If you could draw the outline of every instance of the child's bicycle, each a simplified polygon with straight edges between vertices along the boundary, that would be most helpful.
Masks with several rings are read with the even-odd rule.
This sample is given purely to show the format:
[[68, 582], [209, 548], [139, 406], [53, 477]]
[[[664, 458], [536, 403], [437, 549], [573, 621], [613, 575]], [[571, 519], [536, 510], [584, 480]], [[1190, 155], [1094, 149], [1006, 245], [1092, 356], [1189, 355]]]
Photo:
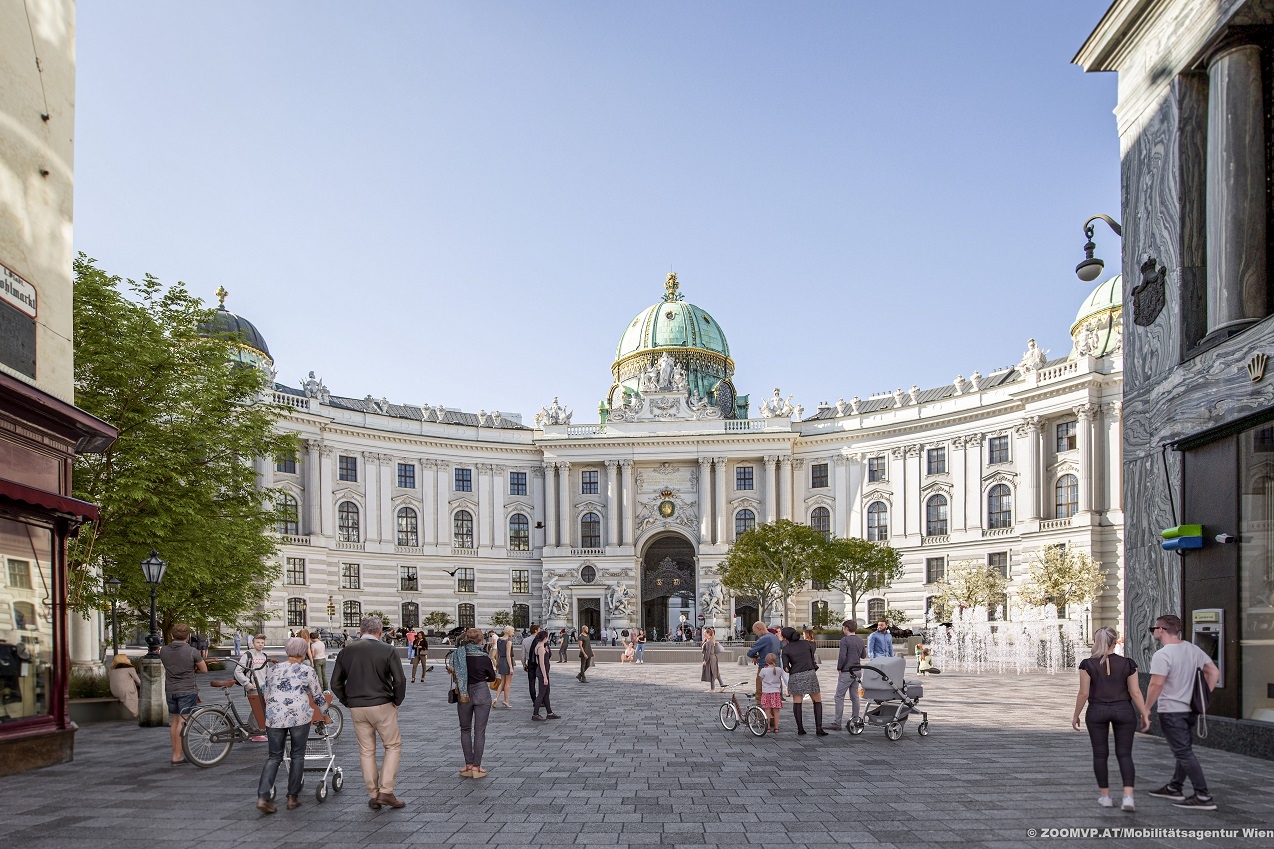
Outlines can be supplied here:
[[[737, 693], [731, 692], [729, 701], [721, 705], [719, 711], [719, 720], [722, 727], [729, 731], [736, 729], [741, 721], [745, 721], [750, 732], [757, 737], [763, 737], [769, 731], [769, 719], [765, 711], [756, 702], [755, 695], [749, 691], [744, 691], [750, 705], [745, 708], [740, 705]], [[753, 682], [741, 682], [738, 686], [743, 687]]]

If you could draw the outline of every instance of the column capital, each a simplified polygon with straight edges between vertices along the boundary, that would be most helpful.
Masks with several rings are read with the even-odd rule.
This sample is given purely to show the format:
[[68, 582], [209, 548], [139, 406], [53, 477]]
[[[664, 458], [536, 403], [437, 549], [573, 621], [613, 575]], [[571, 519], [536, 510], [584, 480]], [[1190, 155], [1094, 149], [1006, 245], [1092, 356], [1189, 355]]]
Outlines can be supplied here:
[[794, 469], [799, 470], [805, 469], [806, 461], [804, 458], [792, 458], [792, 465]]
[[1091, 421], [1099, 411], [1099, 406], [1091, 403], [1085, 403], [1072, 408], [1079, 419], [1086, 421]]
[[633, 463], [633, 459], [620, 459], [619, 463], [622, 469], [627, 470], [631, 470]]
[[569, 472], [570, 466], [570, 462], [566, 461], [558, 461], [553, 465], [561, 472]]
[[697, 458], [698, 463], [701, 467], [705, 467], [709, 466], [712, 462], [712, 457], [701, 456]]
[[724, 467], [727, 463], [727, 457], [713, 457], [712, 461], [714, 465], [720, 467]]
[[1042, 430], [1042, 423], [1039, 416], [1030, 416], [1023, 419], [1022, 423], [1015, 429], [1016, 433], [1020, 436], [1026, 436], [1032, 434], [1039, 434]]
[[445, 472], [451, 469], [453, 464], [447, 460], [436, 460], [435, 463], [437, 469], [441, 472]]
[[608, 473], [616, 468], [619, 462], [617, 459], [609, 458], [604, 460], [605, 465], [608, 471]]
[[1105, 416], [1115, 421], [1121, 420], [1122, 414], [1123, 401], [1115, 401], [1104, 406], [1102, 411]]
[[778, 461], [778, 455], [766, 455], [763, 457], [763, 461], [766, 465], [771, 466], [775, 465]]
[[543, 466], [537, 466], [530, 469], [531, 477], [536, 480], [544, 478], [547, 465]]
[[497, 476], [504, 476], [508, 467], [502, 464], [491, 464], [490, 468], [493, 474]]
[[360, 454], [366, 463], [378, 463], [381, 455], [377, 452], [365, 451]]
[[906, 446], [905, 447], [905, 452], [907, 457], [919, 457], [921, 450], [921, 444], [911, 444]]
[[793, 459], [790, 455], [784, 455], [779, 457], [779, 462], [782, 466], [786, 467], [790, 467], [792, 463]]
[[844, 455], [838, 454], [832, 457], [833, 464], [838, 467], [844, 467], [850, 459]]
[[321, 450], [323, 444], [321, 441], [312, 439], [303, 439], [301, 442], [306, 451], [311, 453], [315, 453]]
[[326, 443], [319, 443], [319, 450], [322, 456], [331, 459], [335, 454], [335, 447]]

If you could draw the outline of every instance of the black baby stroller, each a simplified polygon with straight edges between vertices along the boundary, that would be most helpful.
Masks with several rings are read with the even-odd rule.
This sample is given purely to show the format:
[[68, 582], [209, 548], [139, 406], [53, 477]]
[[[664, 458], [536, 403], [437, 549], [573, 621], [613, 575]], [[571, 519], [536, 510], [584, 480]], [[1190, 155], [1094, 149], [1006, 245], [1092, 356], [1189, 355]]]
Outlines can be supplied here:
[[916, 732], [922, 737], [928, 734], [927, 714], [917, 707], [924, 691], [921, 683], [904, 681], [905, 657], [878, 657], [866, 664], [850, 667], [850, 671], [858, 675], [865, 697], [862, 714], [851, 718], [845, 729], [852, 735], [860, 735], [867, 725], [884, 727], [886, 737], [893, 742], [901, 738], [906, 721], [913, 712], [922, 716]]

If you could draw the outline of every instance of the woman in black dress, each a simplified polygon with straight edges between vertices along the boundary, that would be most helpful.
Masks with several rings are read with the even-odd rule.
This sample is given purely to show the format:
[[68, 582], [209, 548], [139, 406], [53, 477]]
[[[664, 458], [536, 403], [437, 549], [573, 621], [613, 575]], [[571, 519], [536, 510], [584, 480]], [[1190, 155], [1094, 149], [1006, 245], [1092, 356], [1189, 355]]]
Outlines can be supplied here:
[[789, 626], [781, 629], [780, 634], [783, 644], [781, 656], [783, 668], [789, 674], [788, 689], [792, 699], [792, 704], [798, 735], [806, 734], [803, 724], [803, 696], [809, 695], [813, 703], [817, 736], [827, 736], [828, 732], [823, 730], [822, 719], [821, 691], [817, 674], [816, 647], [812, 641], [803, 639], [796, 629]]

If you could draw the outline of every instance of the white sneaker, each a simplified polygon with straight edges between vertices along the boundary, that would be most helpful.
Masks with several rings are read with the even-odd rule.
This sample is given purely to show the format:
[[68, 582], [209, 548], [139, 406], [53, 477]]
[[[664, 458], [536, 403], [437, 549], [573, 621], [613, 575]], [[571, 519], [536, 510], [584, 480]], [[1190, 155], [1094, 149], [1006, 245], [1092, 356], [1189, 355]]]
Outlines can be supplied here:
[[1108, 795], [1101, 795], [1098, 800], [1098, 804], [1103, 807], [1108, 808], [1113, 807], [1113, 799]]
[[1122, 800], [1121, 810], [1128, 812], [1135, 812], [1135, 801], [1133, 796], [1125, 795]]

